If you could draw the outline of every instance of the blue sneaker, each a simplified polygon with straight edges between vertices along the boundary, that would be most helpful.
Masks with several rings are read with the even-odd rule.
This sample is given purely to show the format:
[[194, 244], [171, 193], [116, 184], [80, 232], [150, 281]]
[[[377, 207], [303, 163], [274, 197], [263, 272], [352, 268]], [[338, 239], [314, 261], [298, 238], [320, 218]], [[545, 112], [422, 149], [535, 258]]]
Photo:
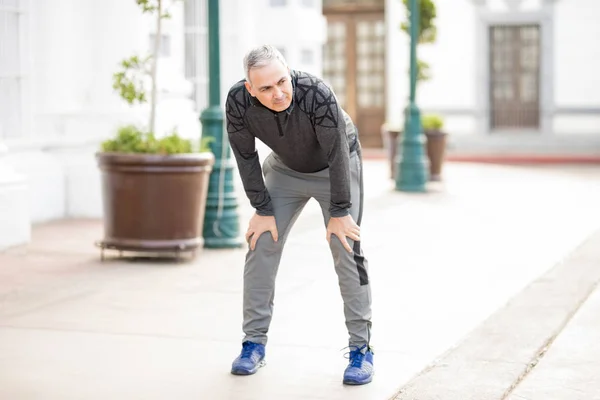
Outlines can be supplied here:
[[231, 373], [235, 375], [250, 375], [256, 373], [258, 369], [266, 364], [265, 359], [265, 347], [264, 345], [248, 341], [242, 343], [242, 350], [240, 355], [233, 361], [232, 366]]
[[[349, 352], [349, 364], [344, 372], [343, 383], [350, 385], [362, 385], [371, 382], [374, 374], [373, 359], [373, 353], [371, 348], [366, 345], [361, 346], [363, 347], [351, 346], [355, 349]], [[361, 352], [366, 349], [365, 353]]]

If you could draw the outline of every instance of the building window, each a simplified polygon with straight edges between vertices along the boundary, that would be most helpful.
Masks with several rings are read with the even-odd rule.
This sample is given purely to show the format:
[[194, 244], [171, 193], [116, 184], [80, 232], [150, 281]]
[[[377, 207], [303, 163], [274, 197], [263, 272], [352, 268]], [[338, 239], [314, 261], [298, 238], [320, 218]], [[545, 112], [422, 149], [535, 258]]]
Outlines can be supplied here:
[[23, 52], [24, 52], [22, 35], [24, 24], [25, 12], [19, 0], [0, 1], [0, 139], [17, 136], [23, 134], [24, 92], [24, 77]]
[[346, 56], [346, 48], [347, 34], [346, 23], [342, 21], [330, 21], [327, 26], [327, 42], [323, 50], [323, 77], [332, 87], [336, 94], [338, 101], [342, 107], [346, 107], [346, 71], [347, 67]]
[[207, 16], [206, 14], [207, 6], [206, 0], [188, 0], [184, 2], [184, 16], [185, 74], [185, 78], [190, 81], [193, 85], [192, 99], [195, 101], [196, 111], [201, 111], [208, 106], [208, 66], [207, 62], [208, 46], [208, 39]]
[[385, 101], [385, 85], [384, 81], [385, 71], [385, 25], [383, 20], [361, 20], [356, 22], [356, 52], [357, 86], [358, 106], [362, 108], [380, 107], [384, 107]]
[[287, 4], [287, 0], [270, 0], [269, 3], [271, 7], [279, 7], [286, 6]]
[[539, 82], [540, 74], [540, 30], [539, 25], [499, 25], [490, 27], [489, 35], [490, 45], [490, 113], [491, 129], [503, 129], [538, 128], [540, 116]]
[[314, 51], [310, 49], [303, 49], [301, 52], [301, 63], [305, 64], [309, 64], [309, 65], [314, 63]]

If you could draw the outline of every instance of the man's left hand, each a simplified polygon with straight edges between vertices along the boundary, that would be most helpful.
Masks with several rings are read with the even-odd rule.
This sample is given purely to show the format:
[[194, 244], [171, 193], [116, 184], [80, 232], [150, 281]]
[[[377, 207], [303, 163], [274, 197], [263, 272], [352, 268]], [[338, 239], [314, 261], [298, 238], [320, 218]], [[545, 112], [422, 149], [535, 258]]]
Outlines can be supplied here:
[[326, 237], [330, 244], [332, 235], [336, 235], [349, 253], [353, 251], [346, 239], [348, 237], [355, 241], [360, 241], [360, 228], [353, 219], [351, 215], [349, 215], [342, 217], [331, 217], [328, 223]]

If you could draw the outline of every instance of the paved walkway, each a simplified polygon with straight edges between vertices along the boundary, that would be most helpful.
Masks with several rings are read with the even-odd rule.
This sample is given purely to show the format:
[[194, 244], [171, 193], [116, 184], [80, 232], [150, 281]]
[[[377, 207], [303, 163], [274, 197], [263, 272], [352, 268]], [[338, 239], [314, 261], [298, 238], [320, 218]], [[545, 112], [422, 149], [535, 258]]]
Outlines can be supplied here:
[[600, 313], [600, 304], [594, 299], [600, 292], [597, 288], [600, 280], [600, 229], [565, 259], [533, 282], [458, 343], [441, 356], [402, 387], [395, 399], [443, 400], [491, 400], [600, 399], [600, 381], [596, 376], [600, 362], [595, 356], [600, 348], [595, 342], [600, 332], [600, 324], [589, 316]]
[[598, 321], [598, 316], [600, 312], [600, 290], [596, 289], [590, 298], [579, 311], [565, 329], [552, 344], [547, 353], [537, 366], [514, 391], [507, 400], [530, 400], [557, 399], [580, 400], [600, 399], [600, 346], [598, 342], [600, 335], [600, 325]]
[[[99, 260], [99, 251], [92, 244], [103, 235], [100, 221], [65, 220], [36, 227], [31, 245], [0, 253], [0, 399], [390, 399], [420, 378], [452, 349], [462, 345], [512, 299], [527, 290], [529, 284], [547, 273], [600, 227], [597, 210], [600, 199], [600, 168], [522, 167], [448, 163], [443, 184], [433, 185], [427, 194], [410, 194], [393, 191], [387, 167], [382, 161], [369, 161], [366, 166], [367, 205], [362, 234], [366, 254], [370, 261], [374, 303], [373, 341], [377, 373], [372, 384], [361, 387], [341, 386], [346, 337], [341, 300], [318, 207], [311, 202], [290, 236], [279, 273], [274, 316], [267, 353], [268, 365], [253, 377], [236, 377], [229, 374], [230, 363], [239, 351], [241, 334], [241, 293], [244, 250], [203, 250], [193, 262]], [[564, 399], [558, 395], [530, 396], [572, 349], [567, 346], [570, 327], [596, 326], [583, 307], [557, 338], [552, 347], [512, 393], [513, 399]], [[242, 198], [240, 213], [245, 219], [252, 212]], [[499, 399], [503, 397], [474, 397], [465, 392], [457, 399]], [[597, 295], [592, 295], [587, 304], [598, 312]], [[410, 399], [427, 400], [418, 392]], [[435, 399], [454, 399], [442, 393]]]
[[[565, 266], [580, 269], [587, 267], [588, 271], [579, 275], [576, 279], [571, 279], [571, 293], [581, 297], [581, 302], [566, 317], [566, 326], [554, 337], [550, 336], [548, 345], [541, 349], [539, 360], [535, 366], [514, 389], [506, 399], [511, 400], [533, 400], [556, 399], [583, 400], [600, 399], [600, 334], [600, 289], [598, 285], [600, 276], [600, 231], [594, 237], [584, 244], [573, 256]], [[564, 286], [570, 280], [564, 280], [559, 283]], [[570, 276], [578, 276], [570, 271]]]

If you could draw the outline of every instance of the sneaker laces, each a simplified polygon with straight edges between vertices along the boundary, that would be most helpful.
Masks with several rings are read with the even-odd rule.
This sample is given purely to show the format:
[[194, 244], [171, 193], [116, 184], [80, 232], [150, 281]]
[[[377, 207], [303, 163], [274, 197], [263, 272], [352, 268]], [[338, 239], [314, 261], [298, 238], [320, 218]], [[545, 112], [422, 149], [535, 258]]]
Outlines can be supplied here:
[[256, 344], [249, 342], [244, 342], [242, 345], [241, 358], [251, 358], [253, 351], [255, 350]]
[[349, 346], [340, 350], [355, 348], [354, 349], [344, 354], [344, 357], [350, 360], [351, 367], [361, 368], [365, 355], [362, 351], [366, 349], [369, 350], [371, 349], [366, 347], [368, 346], [366, 344], [360, 347], [356, 346]]

